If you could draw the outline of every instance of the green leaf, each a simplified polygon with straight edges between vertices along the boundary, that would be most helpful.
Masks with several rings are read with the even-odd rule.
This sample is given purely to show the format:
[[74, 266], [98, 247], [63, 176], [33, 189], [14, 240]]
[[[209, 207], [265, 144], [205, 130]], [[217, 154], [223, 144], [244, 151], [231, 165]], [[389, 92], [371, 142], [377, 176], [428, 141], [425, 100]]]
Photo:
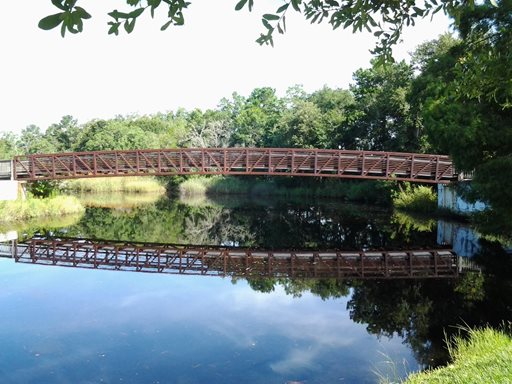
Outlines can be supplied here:
[[120, 23], [112, 22], [110, 22], [107, 24], [111, 26], [108, 31], [109, 36], [111, 34], [119, 35], [119, 29]]
[[140, 16], [144, 11], [146, 9], [142, 8], [139, 8], [129, 13], [128, 16], [131, 18], [136, 18]]
[[124, 27], [127, 33], [131, 33], [133, 31], [135, 24], [136, 19], [134, 18], [130, 21], [131, 20], [126, 20], [124, 23]]
[[58, 8], [64, 11], [68, 10], [67, 9], [62, 3], [62, 0], [51, 0], [52, 4]]
[[40, 28], [44, 30], [48, 30], [52, 29], [56, 27], [62, 22], [64, 13], [59, 13], [47, 16], [40, 20], [38, 24], [39, 28]]
[[290, 3], [287, 3], [283, 5], [277, 9], [277, 13], [281, 13], [285, 11], [289, 6]]
[[265, 27], [270, 30], [273, 29], [273, 28], [269, 22], [267, 20], [263, 19], [262, 18], [262, 22]]
[[125, 13], [115, 10], [107, 14], [117, 20], [120, 18], [125, 19], [129, 18], [129, 15]]
[[160, 31], [164, 31], [172, 24], [172, 20], [170, 20], [163, 25], [162, 26], [160, 29], [162, 30]]
[[75, 8], [76, 12], [79, 14], [81, 19], [90, 19], [91, 17], [91, 15], [83, 8], [78, 6], [76, 7]]
[[422, 16], [424, 12], [421, 8], [415, 7], [413, 7], [413, 9], [416, 13], [417, 14], [420, 16]]
[[254, 0], [249, 0], [249, 11], [253, 11], [252, 10], [254, 4]]
[[300, 8], [299, 5], [301, 4], [301, 0], [291, 0], [292, 5], [295, 10], [299, 12], [300, 12]]
[[248, 0], [241, 0], [236, 4], [235, 9], [237, 11], [238, 11], [242, 9], [244, 7]]
[[277, 15], [271, 14], [264, 14], [263, 17], [264, 19], [272, 21], [273, 20], [278, 20], [281, 18]]

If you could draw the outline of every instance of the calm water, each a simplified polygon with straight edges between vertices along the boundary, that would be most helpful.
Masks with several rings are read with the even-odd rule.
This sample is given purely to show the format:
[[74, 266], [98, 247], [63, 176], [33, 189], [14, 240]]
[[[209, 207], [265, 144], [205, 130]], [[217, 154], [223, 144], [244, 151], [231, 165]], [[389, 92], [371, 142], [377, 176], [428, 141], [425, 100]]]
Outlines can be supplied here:
[[[444, 363], [443, 331], [464, 321], [469, 324], [497, 323], [511, 318], [512, 296], [510, 257], [495, 243], [477, 242], [475, 259], [485, 266], [485, 272], [464, 273], [459, 279], [427, 280], [336, 280], [249, 279], [170, 275], [79, 269], [15, 263], [12, 259], [0, 258], [0, 383], [303, 383], [374, 383], [382, 375], [394, 379], [425, 366]], [[138, 206], [136, 202], [110, 203], [107, 209], [99, 199], [81, 218], [20, 229], [27, 238], [35, 233], [112, 240], [263, 247], [269, 249], [325, 248], [355, 249], [429, 247], [447, 239], [456, 231], [452, 225], [366, 207], [335, 203], [237, 200], [181, 202], [161, 199]], [[464, 238], [463, 243], [472, 247], [475, 239]]]

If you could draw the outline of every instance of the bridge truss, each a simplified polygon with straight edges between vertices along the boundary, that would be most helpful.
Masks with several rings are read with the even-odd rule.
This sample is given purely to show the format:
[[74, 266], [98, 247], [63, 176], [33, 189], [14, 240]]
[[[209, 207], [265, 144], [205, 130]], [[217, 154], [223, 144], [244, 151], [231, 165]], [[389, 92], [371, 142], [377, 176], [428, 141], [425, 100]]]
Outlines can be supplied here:
[[311, 149], [248, 148], [178, 148], [169, 149], [63, 153], [59, 154], [40, 154], [14, 157], [14, 179], [29, 181], [114, 176], [175, 175], [201, 174], [206, 175], [261, 175], [304, 176], [396, 180], [430, 183], [448, 183], [458, 178], [449, 156], [409, 153]]
[[393, 279], [402, 278], [446, 278], [458, 276], [457, 256], [450, 250], [364, 251], [359, 252], [294, 250], [276, 251], [221, 247], [187, 246], [99, 241], [76, 239], [58, 239], [34, 238], [16, 246], [14, 257], [16, 262], [80, 268], [175, 274], [255, 278], [272, 277], [311, 278]]

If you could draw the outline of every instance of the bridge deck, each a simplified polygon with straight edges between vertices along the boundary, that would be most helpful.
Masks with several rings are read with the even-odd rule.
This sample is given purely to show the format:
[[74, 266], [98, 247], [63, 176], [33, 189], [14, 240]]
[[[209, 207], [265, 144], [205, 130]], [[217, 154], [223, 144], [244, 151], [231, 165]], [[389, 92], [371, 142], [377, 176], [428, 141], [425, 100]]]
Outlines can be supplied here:
[[87, 152], [19, 156], [14, 158], [14, 178], [20, 180], [39, 180], [115, 176], [178, 175], [196, 174], [251, 175], [279, 175], [398, 180], [431, 183], [448, 183], [457, 178], [452, 162], [448, 156], [404, 153], [336, 150], [262, 148], [214, 148], [202, 149], [180, 148], [175, 149]]
[[72, 239], [39, 239], [35, 238], [17, 245], [14, 258], [18, 262], [83, 268], [195, 275], [254, 277], [285, 277], [314, 278], [327, 277], [369, 279], [382, 278], [434, 278], [453, 277], [458, 274], [457, 257], [451, 250], [425, 250], [346, 252], [334, 250], [318, 251], [292, 251], [288, 250], [278, 251], [216, 247], [195, 247], [155, 244], [142, 244]]

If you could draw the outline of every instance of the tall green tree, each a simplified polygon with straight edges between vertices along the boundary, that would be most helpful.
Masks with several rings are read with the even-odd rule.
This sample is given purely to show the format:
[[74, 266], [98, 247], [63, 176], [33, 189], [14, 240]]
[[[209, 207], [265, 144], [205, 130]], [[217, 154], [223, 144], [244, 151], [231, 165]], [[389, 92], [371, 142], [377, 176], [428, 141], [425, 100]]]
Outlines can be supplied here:
[[411, 111], [411, 106], [407, 99], [413, 78], [413, 70], [411, 66], [403, 61], [399, 63], [386, 66], [379, 65], [374, 61], [372, 67], [368, 69], [361, 69], [355, 72], [354, 77], [355, 82], [351, 87], [355, 100], [354, 117], [348, 126], [349, 132], [348, 138], [354, 140], [352, 149], [395, 151], [418, 151], [420, 147], [421, 123]]
[[232, 102], [236, 104], [231, 108], [235, 113], [233, 116], [233, 133], [231, 145], [238, 145], [251, 147], [256, 146], [262, 147], [272, 144], [272, 131], [280, 117], [284, 107], [284, 101], [277, 96], [275, 89], [268, 87], [254, 89], [248, 97], [242, 103], [240, 99], [236, 99]]

